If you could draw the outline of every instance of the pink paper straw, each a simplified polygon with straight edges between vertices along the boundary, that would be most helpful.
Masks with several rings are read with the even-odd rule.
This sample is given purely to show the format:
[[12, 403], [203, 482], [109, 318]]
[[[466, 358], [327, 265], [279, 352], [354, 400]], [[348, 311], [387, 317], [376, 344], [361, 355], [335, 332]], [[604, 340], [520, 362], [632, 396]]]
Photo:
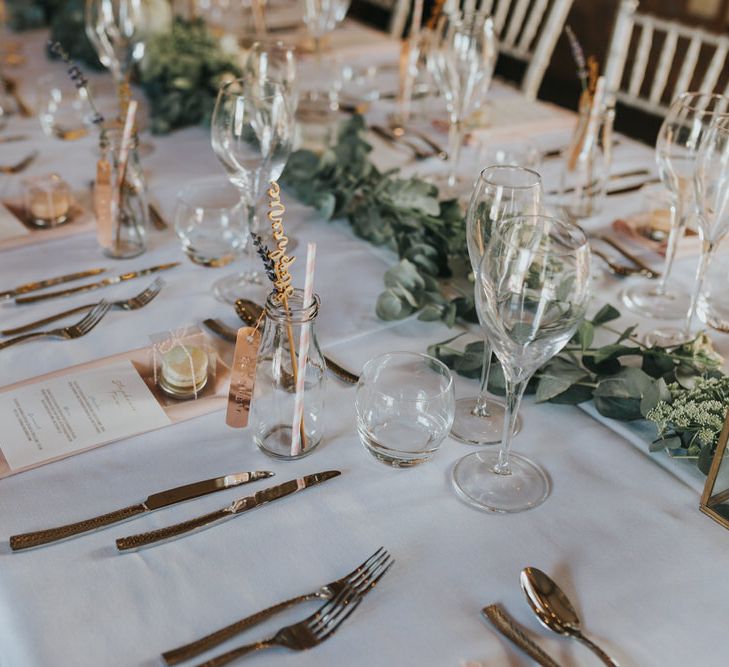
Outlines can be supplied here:
[[[302, 325], [299, 344], [297, 376], [291, 446], [291, 456], [298, 456], [301, 452], [301, 439], [300, 434], [303, 417], [305, 378], [306, 366], [310, 337], [310, 322], [306, 321]], [[316, 243], [308, 242], [307, 247], [306, 271], [303, 302], [303, 308], [309, 308], [313, 304]]]

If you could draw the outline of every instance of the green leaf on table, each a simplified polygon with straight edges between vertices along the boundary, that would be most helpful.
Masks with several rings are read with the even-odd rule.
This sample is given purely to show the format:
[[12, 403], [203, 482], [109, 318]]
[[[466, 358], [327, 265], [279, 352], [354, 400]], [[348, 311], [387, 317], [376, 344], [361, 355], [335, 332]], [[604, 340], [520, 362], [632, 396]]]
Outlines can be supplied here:
[[665, 449], [672, 450], [680, 449], [682, 446], [682, 441], [680, 437], [676, 436], [671, 436], [667, 437], [660, 437], [649, 444], [649, 452], [654, 452], [661, 451]]
[[599, 326], [619, 318], [620, 316], [620, 312], [610, 304], [605, 304], [596, 314], [591, 321], [595, 326]]
[[537, 402], [542, 402], [549, 401], [565, 392], [576, 383], [589, 379], [590, 375], [582, 368], [562, 358], [556, 357], [545, 366], [539, 373], [539, 378], [536, 393], [536, 398]]
[[656, 381], [640, 369], [628, 367], [623, 369], [614, 376], [599, 380], [593, 395], [595, 406], [599, 413], [606, 417], [627, 421], [643, 418], [640, 407], [644, 395], [652, 390]]
[[411, 304], [405, 299], [401, 298], [400, 293], [393, 289], [388, 289], [379, 295], [375, 310], [378, 317], [385, 321], [389, 321], [401, 319], [411, 314], [414, 310]]
[[701, 472], [702, 472], [707, 476], [712, 463], [713, 457], [713, 444], [707, 444], [702, 447], [697, 460], [697, 466]]
[[596, 364], [599, 364], [609, 360], [616, 359], [622, 356], [627, 356], [640, 355], [641, 351], [640, 348], [618, 344], [609, 344], [597, 349], [592, 356]]
[[575, 342], [580, 345], [583, 351], [590, 347], [593, 341], [594, 337], [595, 328], [591, 322], [584, 320], [579, 327], [575, 336]]

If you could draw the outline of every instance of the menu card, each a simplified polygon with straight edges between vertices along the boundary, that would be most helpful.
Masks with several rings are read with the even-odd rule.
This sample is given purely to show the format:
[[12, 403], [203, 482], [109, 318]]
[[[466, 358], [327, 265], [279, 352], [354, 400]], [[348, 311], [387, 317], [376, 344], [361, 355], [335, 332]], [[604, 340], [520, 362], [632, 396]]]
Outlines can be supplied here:
[[165, 426], [172, 422], [128, 359], [116, 363], [57, 377], [43, 379], [0, 394], [0, 450], [11, 470], [16, 470], [81, 451], [88, 448]]

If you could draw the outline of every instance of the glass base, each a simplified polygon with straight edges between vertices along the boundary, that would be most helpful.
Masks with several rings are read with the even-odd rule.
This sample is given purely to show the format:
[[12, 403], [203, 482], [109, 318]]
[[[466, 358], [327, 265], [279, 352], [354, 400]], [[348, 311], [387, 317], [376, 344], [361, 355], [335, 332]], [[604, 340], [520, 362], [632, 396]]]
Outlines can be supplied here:
[[455, 466], [452, 475], [453, 485], [459, 497], [468, 504], [480, 510], [498, 513], [514, 513], [524, 511], [540, 505], [548, 496], [551, 490], [551, 483], [545, 471], [532, 461], [518, 454], [510, 453], [509, 462], [511, 474], [505, 475], [494, 473], [494, 467], [498, 461], [498, 451], [491, 450], [475, 452], [459, 460]]
[[424, 180], [434, 185], [438, 188], [438, 200], [458, 199], [464, 206], [467, 205], [474, 186], [474, 179], [471, 177], [466, 177], [458, 174], [453, 184], [449, 184], [449, 174], [444, 172], [443, 173], [427, 174], [422, 174], [420, 177]]
[[[455, 416], [450, 435], [456, 439], [467, 444], [480, 445], [500, 443], [502, 439], [505, 409], [504, 405], [491, 399], [486, 399], [486, 406], [488, 410], [488, 415], [480, 415], [476, 413], [477, 397], [458, 398], [455, 403]], [[518, 416], [514, 434], [518, 433], [521, 428], [521, 418]]]
[[655, 329], [644, 336], [643, 339], [644, 344], [649, 347], [657, 346], [664, 347], [674, 347], [690, 341], [693, 337], [686, 334], [686, 332], [683, 328], [671, 327], [664, 327]]
[[658, 286], [653, 284], [642, 284], [628, 288], [622, 292], [621, 297], [622, 301], [626, 307], [637, 314], [658, 319], [682, 319], [686, 317], [690, 303], [690, 294], [680, 291], [673, 291], [662, 294], [658, 292]]
[[301, 449], [299, 454], [293, 455], [291, 452], [291, 447], [292, 425], [281, 425], [274, 426], [264, 433], [257, 433], [254, 437], [255, 444], [266, 454], [274, 458], [282, 460], [296, 460], [307, 456], [321, 443], [321, 437], [315, 438], [307, 434], [306, 448]]
[[[414, 446], [412, 450], [395, 449], [382, 441], [390, 442], [395, 441], [409, 443], [411, 438], [413, 443], [421, 442], [424, 434], [421, 428], [410, 428], [405, 424], [397, 424], [393, 426], [382, 428], [388, 431], [387, 436], [378, 438], [376, 433], [360, 426], [358, 430], [361, 441], [367, 451], [379, 461], [395, 468], [410, 468], [426, 462], [432, 459], [442, 440], [437, 441], [434, 446], [428, 446], [427, 442], [420, 448]], [[433, 440], [429, 436], [428, 441]], [[397, 432], [398, 437], [394, 437]]]
[[265, 276], [256, 271], [230, 275], [220, 279], [213, 284], [213, 292], [216, 299], [224, 303], [233, 304], [239, 299], [244, 297], [260, 301], [266, 298], [269, 286], [264, 283]]
[[725, 300], [721, 298], [721, 293], [715, 295], [711, 294], [704, 294], [699, 297], [697, 312], [699, 319], [710, 327], [725, 333], [729, 333], [729, 304]]

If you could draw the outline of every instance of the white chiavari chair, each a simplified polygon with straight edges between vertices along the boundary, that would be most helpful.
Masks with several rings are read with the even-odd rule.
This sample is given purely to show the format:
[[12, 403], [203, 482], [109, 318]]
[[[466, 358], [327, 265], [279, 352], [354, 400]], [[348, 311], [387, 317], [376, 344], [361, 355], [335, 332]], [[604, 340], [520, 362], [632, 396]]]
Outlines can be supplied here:
[[621, 103], [660, 116], [665, 115], [673, 99], [683, 92], [692, 91], [729, 93], [729, 84], [726, 73], [729, 36], [711, 33], [699, 28], [637, 12], [638, 0], [622, 0], [618, 10], [605, 68], [606, 83], [611, 94]]
[[[531, 99], [535, 99], [556, 44], [574, 0], [464, 0], [463, 10], [476, 9], [493, 16], [495, 33], [499, 36], [499, 52], [526, 63], [526, 70], [521, 83], [522, 94]], [[393, 13], [389, 32], [395, 39], [403, 35], [411, 9], [419, 0], [398, 0]], [[448, 5], [455, 4], [448, 0], [444, 11], [448, 11]]]

